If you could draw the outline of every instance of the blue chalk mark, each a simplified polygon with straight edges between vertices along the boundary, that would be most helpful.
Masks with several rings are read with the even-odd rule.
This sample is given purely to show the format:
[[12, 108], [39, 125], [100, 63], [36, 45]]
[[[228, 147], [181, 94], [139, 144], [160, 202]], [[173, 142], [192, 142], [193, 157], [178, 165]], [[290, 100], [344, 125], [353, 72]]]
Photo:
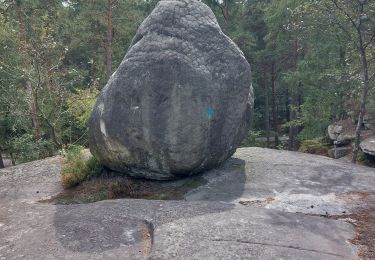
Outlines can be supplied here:
[[214, 110], [212, 108], [208, 108], [207, 113], [209, 117], [212, 117], [214, 114]]

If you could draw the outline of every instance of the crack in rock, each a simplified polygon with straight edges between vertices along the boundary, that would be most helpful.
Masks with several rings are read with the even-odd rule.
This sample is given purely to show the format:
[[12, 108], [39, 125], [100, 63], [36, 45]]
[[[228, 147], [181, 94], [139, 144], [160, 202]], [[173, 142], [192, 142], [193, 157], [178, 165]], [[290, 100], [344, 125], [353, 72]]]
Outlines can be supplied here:
[[327, 252], [311, 249], [302, 248], [297, 246], [287, 245], [282, 245], [266, 243], [250, 241], [238, 239], [235, 240], [231, 239], [213, 239], [210, 241], [221, 242], [233, 242], [249, 244], [258, 245], [269, 246], [285, 248], [293, 249], [297, 250], [313, 252], [328, 255], [335, 256], [344, 257], [343, 255], [335, 254], [336, 253]]

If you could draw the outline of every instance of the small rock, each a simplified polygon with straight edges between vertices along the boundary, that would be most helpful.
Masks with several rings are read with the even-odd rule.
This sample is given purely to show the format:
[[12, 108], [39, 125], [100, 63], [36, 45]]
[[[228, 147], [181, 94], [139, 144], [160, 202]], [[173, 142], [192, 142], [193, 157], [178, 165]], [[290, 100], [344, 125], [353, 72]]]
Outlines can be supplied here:
[[328, 134], [330, 138], [334, 143], [338, 145], [342, 145], [349, 144], [351, 141], [355, 139], [355, 125], [351, 122], [350, 118], [345, 120], [339, 121], [332, 124], [328, 126]]

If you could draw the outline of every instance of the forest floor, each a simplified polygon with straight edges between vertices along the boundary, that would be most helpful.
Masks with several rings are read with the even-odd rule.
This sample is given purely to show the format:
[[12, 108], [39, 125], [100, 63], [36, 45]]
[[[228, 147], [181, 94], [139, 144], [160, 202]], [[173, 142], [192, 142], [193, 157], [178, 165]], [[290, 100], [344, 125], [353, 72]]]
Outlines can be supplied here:
[[343, 219], [348, 222], [353, 224], [355, 228], [356, 232], [355, 238], [350, 241], [359, 247], [359, 251], [358, 256], [362, 259], [375, 259], [375, 192], [358, 192], [354, 193], [349, 193], [342, 197], [349, 203], [357, 205], [355, 210], [350, 214], [346, 215], [342, 215], [330, 216], [331, 218], [338, 219]]

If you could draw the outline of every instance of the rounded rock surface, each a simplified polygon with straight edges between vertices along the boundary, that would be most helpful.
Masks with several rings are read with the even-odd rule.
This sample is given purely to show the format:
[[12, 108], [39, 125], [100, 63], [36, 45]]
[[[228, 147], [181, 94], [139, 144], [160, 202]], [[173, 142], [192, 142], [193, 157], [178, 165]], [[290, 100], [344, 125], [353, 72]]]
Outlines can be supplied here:
[[91, 152], [101, 163], [113, 170], [127, 173], [133, 176], [154, 179], [171, 179], [184, 175], [191, 175], [217, 166], [233, 154], [250, 127], [253, 107], [253, 91], [251, 85], [251, 77], [250, 66], [240, 50], [221, 30], [213, 13], [207, 5], [195, 0], [162, 0], [140, 26], [125, 57], [117, 70], [111, 77], [98, 98], [89, 122], [89, 139]]
[[366, 139], [360, 143], [360, 147], [364, 153], [373, 156], [375, 156], [375, 137], [371, 138]]

